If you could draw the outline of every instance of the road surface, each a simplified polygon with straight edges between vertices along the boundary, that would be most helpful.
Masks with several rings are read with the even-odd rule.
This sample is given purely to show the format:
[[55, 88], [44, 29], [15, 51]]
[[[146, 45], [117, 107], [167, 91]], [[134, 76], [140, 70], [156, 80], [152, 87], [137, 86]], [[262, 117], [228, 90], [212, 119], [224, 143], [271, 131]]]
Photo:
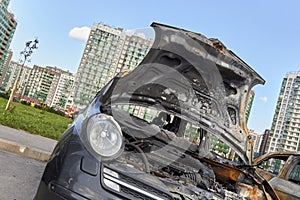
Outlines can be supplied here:
[[28, 200], [33, 199], [34, 195], [36, 191], [44, 169], [46, 164], [46, 163], [35, 160], [11, 153], [4, 151], [0, 150], [0, 200]]

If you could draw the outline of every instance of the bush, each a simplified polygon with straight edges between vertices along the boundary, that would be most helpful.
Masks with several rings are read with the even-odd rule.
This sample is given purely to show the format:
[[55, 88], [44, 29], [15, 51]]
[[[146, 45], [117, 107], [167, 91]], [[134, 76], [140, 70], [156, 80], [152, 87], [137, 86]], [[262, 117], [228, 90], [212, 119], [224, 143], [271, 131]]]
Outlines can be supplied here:
[[9, 95], [10, 94], [1, 92], [0, 95], [0, 97], [7, 99], [9, 99]]

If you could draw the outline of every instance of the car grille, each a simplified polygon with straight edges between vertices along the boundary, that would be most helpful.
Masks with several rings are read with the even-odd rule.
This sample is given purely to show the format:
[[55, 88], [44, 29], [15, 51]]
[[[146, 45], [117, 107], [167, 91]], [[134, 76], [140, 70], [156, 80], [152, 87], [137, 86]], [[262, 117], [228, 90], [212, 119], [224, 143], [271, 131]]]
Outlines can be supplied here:
[[153, 200], [172, 200], [173, 198], [169, 195], [164, 192], [163, 191], [146, 184], [143, 182], [117, 172], [108, 168], [104, 167], [102, 175], [104, 188], [123, 196], [129, 199]]

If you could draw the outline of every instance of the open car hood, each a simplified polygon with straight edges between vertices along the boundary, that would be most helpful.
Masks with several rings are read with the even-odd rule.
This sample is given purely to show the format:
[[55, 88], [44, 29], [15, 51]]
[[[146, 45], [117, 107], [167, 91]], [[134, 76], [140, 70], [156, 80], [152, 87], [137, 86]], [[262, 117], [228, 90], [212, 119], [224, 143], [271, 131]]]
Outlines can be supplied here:
[[264, 80], [251, 68], [242, 60], [231, 51], [226, 48], [218, 39], [207, 38], [200, 34], [153, 22], [152, 26], [156, 33], [154, 43], [149, 52], [144, 59], [135, 70], [118, 80], [116, 87], [114, 87], [110, 101], [119, 102], [134, 102], [149, 106], [153, 106], [173, 113], [200, 126], [200, 127], [217, 136], [234, 150], [241, 158], [245, 164], [251, 164], [252, 160], [252, 152], [251, 139], [248, 135], [245, 112], [250, 89], [257, 84], [264, 84]]

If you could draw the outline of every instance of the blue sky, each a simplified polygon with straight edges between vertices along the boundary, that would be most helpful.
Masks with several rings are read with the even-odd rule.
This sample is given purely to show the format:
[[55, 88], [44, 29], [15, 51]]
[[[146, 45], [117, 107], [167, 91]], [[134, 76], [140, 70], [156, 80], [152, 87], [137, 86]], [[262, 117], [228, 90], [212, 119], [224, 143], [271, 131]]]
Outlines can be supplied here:
[[90, 27], [94, 24], [101, 22], [116, 27], [121, 27], [125, 29], [131, 29], [147, 27], [153, 22], [163, 23], [201, 33], [209, 37], [219, 38], [228, 48], [232, 50], [262, 76], [266, 81], [265, 86], [259, 85], [254, 88], [256, 94], [248, 125], [248, 127], [258, 133], [262, 133], [265, 129], [270, 128], [282, 79], [286, 73], [300, 70], [300, 1], [296, 0], [279, 1], [275, 0], [258, 0], [244, 1], [240, 0], [226, 1], [211, 0], [203, 1], [199, 0], [171, 1], [153, 0], [149, 1], [137, 0], [126, 1], [78, 0], [51, 1], [31, 0], [11, 0], [9, 10], [14, 13], [18, 24], [11, 46], [14, 53], [13, 59], [18, 61], [20, 52], [25, 48], [25, 42], [36, 37], [40, 40], [39, 49], [35, 50], [28, 66], [36, 65], [45, 66], [56, 66], [66, 70], [76, 72], [86, 43], [70, 36], [70, 32], [75, 33], [83, 27]]

